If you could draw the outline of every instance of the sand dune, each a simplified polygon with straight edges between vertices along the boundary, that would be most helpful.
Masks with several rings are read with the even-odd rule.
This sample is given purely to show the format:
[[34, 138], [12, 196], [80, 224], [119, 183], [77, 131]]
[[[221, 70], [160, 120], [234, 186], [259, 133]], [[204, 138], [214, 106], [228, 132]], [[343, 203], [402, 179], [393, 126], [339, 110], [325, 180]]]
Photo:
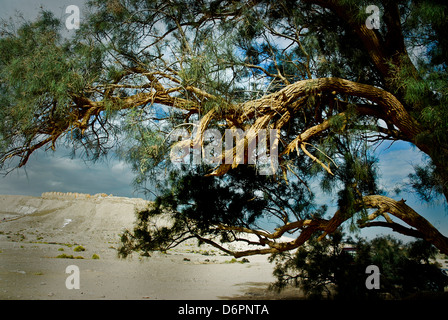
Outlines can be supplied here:
[[[267, 262], [267, 256], [249, 257], [250, 263], [229, 263], [232, 258], [207, 245], [197, 247], [194, 240], [165, 254], [155, 253], [150, 257], [142, 257], [135, 255], [129, 259], [124, 260], [117, 258], [116, 249], [119, 244], [119, 234], [126, 228], [131, 228], [135, 219], [135, 210], [149, 204], [145, 200], [99, 195], [46, 193], [39, 197], [17, 196], [0, 196], [0, 299], [188, 299], [279, 298], [292, 293], [287, 291], [280, 297], [266, 290], [267, 285], [274, 280], [272, 273], [273, 266]], [[71, 275], [65, 272], [68, 265], [76, 265], [80, 271], [80, 289], [67, 289], [66, 280]], [[95, 254], [100, 259], [92, 259]]]

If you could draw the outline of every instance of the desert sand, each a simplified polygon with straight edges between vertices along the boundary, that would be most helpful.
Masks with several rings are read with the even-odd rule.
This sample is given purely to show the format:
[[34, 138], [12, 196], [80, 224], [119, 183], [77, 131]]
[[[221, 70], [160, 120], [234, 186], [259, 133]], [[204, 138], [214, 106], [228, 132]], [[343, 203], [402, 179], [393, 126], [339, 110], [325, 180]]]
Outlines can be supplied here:
[[[149, 203], [141, 199], [96, 195], [45, 193], [40, 197], [0, 195], [0, 296], [1, 300], [104, 299], [199, 300], [222, 299], [281, 299], [301, 296], [294, 290], [286, 291], [280, 295], [266, 289], [275, 279], [272, 274], [274, 266], [267, 261], [267, 256], [248, 256], [249, 263], [230, 263], [233, 257], [227, 255], [208, 245], [198, 247], [194, 240], [164, 254], [155, 252], [149, 257], [141, 257], [137, 253], [126, 259], [118, 258], [116, 249], [119, 245], [119, 235], [125, 228], [132, 228], [135, 218], [135, 209], [145, 207]], [[70, 289], [66, 288], [66, 280], [71, 274], [66, 272], [66, 268], [71, 265], [79, 267], [80, 289]], [[74, 251], [80, 245], [85, 251]], [[84, 258], [78, 259], [67, 258], [72, 256]], [[94, 254], [100, 259], [93, 259]]]

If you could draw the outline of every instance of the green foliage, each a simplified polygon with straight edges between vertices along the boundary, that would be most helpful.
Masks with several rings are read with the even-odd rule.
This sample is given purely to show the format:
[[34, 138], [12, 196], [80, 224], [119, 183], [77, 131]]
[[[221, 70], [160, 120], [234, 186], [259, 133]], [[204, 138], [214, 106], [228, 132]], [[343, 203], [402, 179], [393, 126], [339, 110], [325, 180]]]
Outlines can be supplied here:
[[[134, 230], [128, 230], [122, 234], [119, 255], [125, 257], [134, 251], [146, 253], [154, 250], [164, 251], [192, 237], [198, 237], [201, 244], [201, 237], [212, 236], [219, 237], [220, 241], [225, 242], [234, 240], [234, 234], [230, 231], [216, 229], [217, 225], [238, 227], [257, 228], [258, 222], [264, 217], [270, 217], [279, 221], [286, 219], [304, 219], [313, 215], [317, 217], [323, 214], [324, 209], [316, 207], [313, 202], [312, 196], [302, 183], [281, 183], [271, 176], [254, 175], [254, 168], [250, 166], [240, 166], [224, 177], [205, 177], [210, 168], [206, 166], [200, 166], [194, 170], [172, 171], [169, 176], [170, 183], [162, 194], [155, 199], [154, 205], [145, 210], [137, 212], [137, 221]], [[154, 224], [161, 219], [166, 221], [161, 227]]]
[[[295, 254], [290, 253], [272, 256], [270, 260], [276, 262], [274, 273], [278, 281], [271, 287], [280, 291], [290, 284], [303, 290], [309, 299], [344, 299], [353, 300], [376, 299], [401, 299], [420, 292], [436, 292], [441, 293], [448, 284], [448, 279], [431, 260], [435, 258], [437, 250], [425, 241], [419, 240], [405, 245], [399, 241], [389, 236], [378, 237], [370, 241], [360, 239], [355, 243], [345, 242], [342, 233], [337, 232], [320, 241], [315, 238], [309, 242], [309, 246], [299, 248]], [[370, 290], [366, 288], [365, 283], [367, 276], [365, 268], [370, 265], [376, 265], [380, 270], [380, 290]], [[352, 255], [343, 249], [345, 244], [356, 250]]]
[[69, 54], [68, 48], [62, 47], [58, 30], [60, 22], [47, 12], [42, 12], [41, 19], [34, 23], [26, 24], [16, 31], [16, 36], [0, 38], [0, 50], [2, 51], [1, 70], [2, 82], [10, 84], [7, 88], [3, 87], [2, 98], [18, 105], [21, 111], [29, 113], [36, 112], [44, 104], [46, 99], [52, 99], [61, 107], [56, 109], [56, 112], [64, 112], [64, 107], [69, 99], [69, 92], [76, 92], [82, 88], [85, 80], [76, 72], [76, 68], [80, 66]]
[[443, 183], [441, 177], [437, 173], [436, 168], [431, 164], [425, 167], [421, 166], [415, 166], [415, 173], [409, 174], [410, 182], [411, 185], [421, 199], [426, 202], [430, 202], [440, 197], [443, 193]]
[[[81, 96], [91, 96], [85, 91], [87, 85], [98, 79], [102, 56], [101, 51], [83, 41], [69, 41], [61, 37], [60, 32], [62, 23], [49, 12], [43, 10], [35, 22], [26, 22], [16, 29], [13, 19], [9, 22], [3, 21], [0, 27], [0, 50], [2, 54], [0, 61], [0, 139], [0, 153], [2, 157], [15, 148], [29, 147], [34, 144], [38, 144], [40, 139], [46, 135], [72, 130], [70, 138], [75, 139], [77, 130], [72, 127], [74, 119], [72, 113], [74, 100]], [[93, 149], [93, 144], [88, 145]]]

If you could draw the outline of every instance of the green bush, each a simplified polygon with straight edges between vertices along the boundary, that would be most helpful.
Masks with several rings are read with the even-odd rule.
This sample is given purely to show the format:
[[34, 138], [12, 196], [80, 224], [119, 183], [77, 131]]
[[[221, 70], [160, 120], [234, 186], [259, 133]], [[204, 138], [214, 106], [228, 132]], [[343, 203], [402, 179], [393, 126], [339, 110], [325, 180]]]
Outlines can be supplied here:
[[[291, 284], [301, 288], [309, 298], [320, 299], [324, 298], [333, 299], [383, 299], [387, 298], [402, 299], [412, 295], [424, 292], [443, 293], [444, 287], [448, 285], [448, 277], [444, 276], [435, 264], [431, 262], [437, 252], [431, 245], [421, 240], [408, 244], [404, 244], [400, 241], [389, 236], [378, 237], [369, 241], [360, 239], [356, 242], [351, 241], [352, 247], [356, 250], [351, 254], [343, 249], [343, 233], [336, 232], [319, 241], [316, 236], [310, 240], [307, 246], [299, 248], [296, 253], [285, 253], [270, 257], [271, 261], [276, 261], [276, 266], [274, 271], [277, 281], [272, 287], [280, 290]], [[366, 268], [370, 264], [378, 267], [381, 273], [379, 290], [368, 290], [365, 285], [366, 277]]]

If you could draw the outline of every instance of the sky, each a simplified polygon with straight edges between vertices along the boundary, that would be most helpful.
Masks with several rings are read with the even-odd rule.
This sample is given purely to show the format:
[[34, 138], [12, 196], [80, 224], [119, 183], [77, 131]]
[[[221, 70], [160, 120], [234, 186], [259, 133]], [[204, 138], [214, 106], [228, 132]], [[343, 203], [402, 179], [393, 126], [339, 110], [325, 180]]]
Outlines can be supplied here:
[[[103, 193], [127, 197], [143, 197], [143, 195], [135, 192], [132, 182], [134, 176], [128, 164], [114, 158], [94, 163], [85, 163], [82, 158], [69, 158], [70, 151], [59, 147], [55, 152], [46, 152], [39, 150], [31, 156], [25, 168], [17, 169], [5, 176], [0, 176], [0, 194], [24, 195], [39, 196], [44, 192], [56, 191], [63, 192], [75, 192], [92, 194]], [[406, 143], [399, 142], [392, 145], [384, 144], [378, 148], [377, 153], [380, 157], [378, 165], [381, 177], [381, 187], [386, 190], [392, 191], [396, 185], [402, 185], [408, 182], [408, 174], [413, 172], [413, 166], [422, 163], [423, 154]], [[36, 17], [41, 7], [52, 10], [57, 17], [64, 18], [68, 16], [65, 12], [66, 7], [70, 5], [79, 5], [82, 18], [82, 7], [86, 0], [0, 0], [0, 19], [13, 16], [18, 9], [26, 19], [32, 19]], [[429, 204], [423, 203], [412, 193], [404, 192], [398, 196], [392, 196], [398, 200], [402, 198], [407, 199], [407, 204], [422, 215], [444, 234], [448, 236], [448, 217], [444, 207], [436, 202]], [[390, 234], [383, 228], [369, 228], [369, 231], [363, 231], [361, 235], [384, 234]], [[323, 194], [319, 202], [327, 203], [328, 199]], [[403, 240], [409, 239], [403, 236]]]

